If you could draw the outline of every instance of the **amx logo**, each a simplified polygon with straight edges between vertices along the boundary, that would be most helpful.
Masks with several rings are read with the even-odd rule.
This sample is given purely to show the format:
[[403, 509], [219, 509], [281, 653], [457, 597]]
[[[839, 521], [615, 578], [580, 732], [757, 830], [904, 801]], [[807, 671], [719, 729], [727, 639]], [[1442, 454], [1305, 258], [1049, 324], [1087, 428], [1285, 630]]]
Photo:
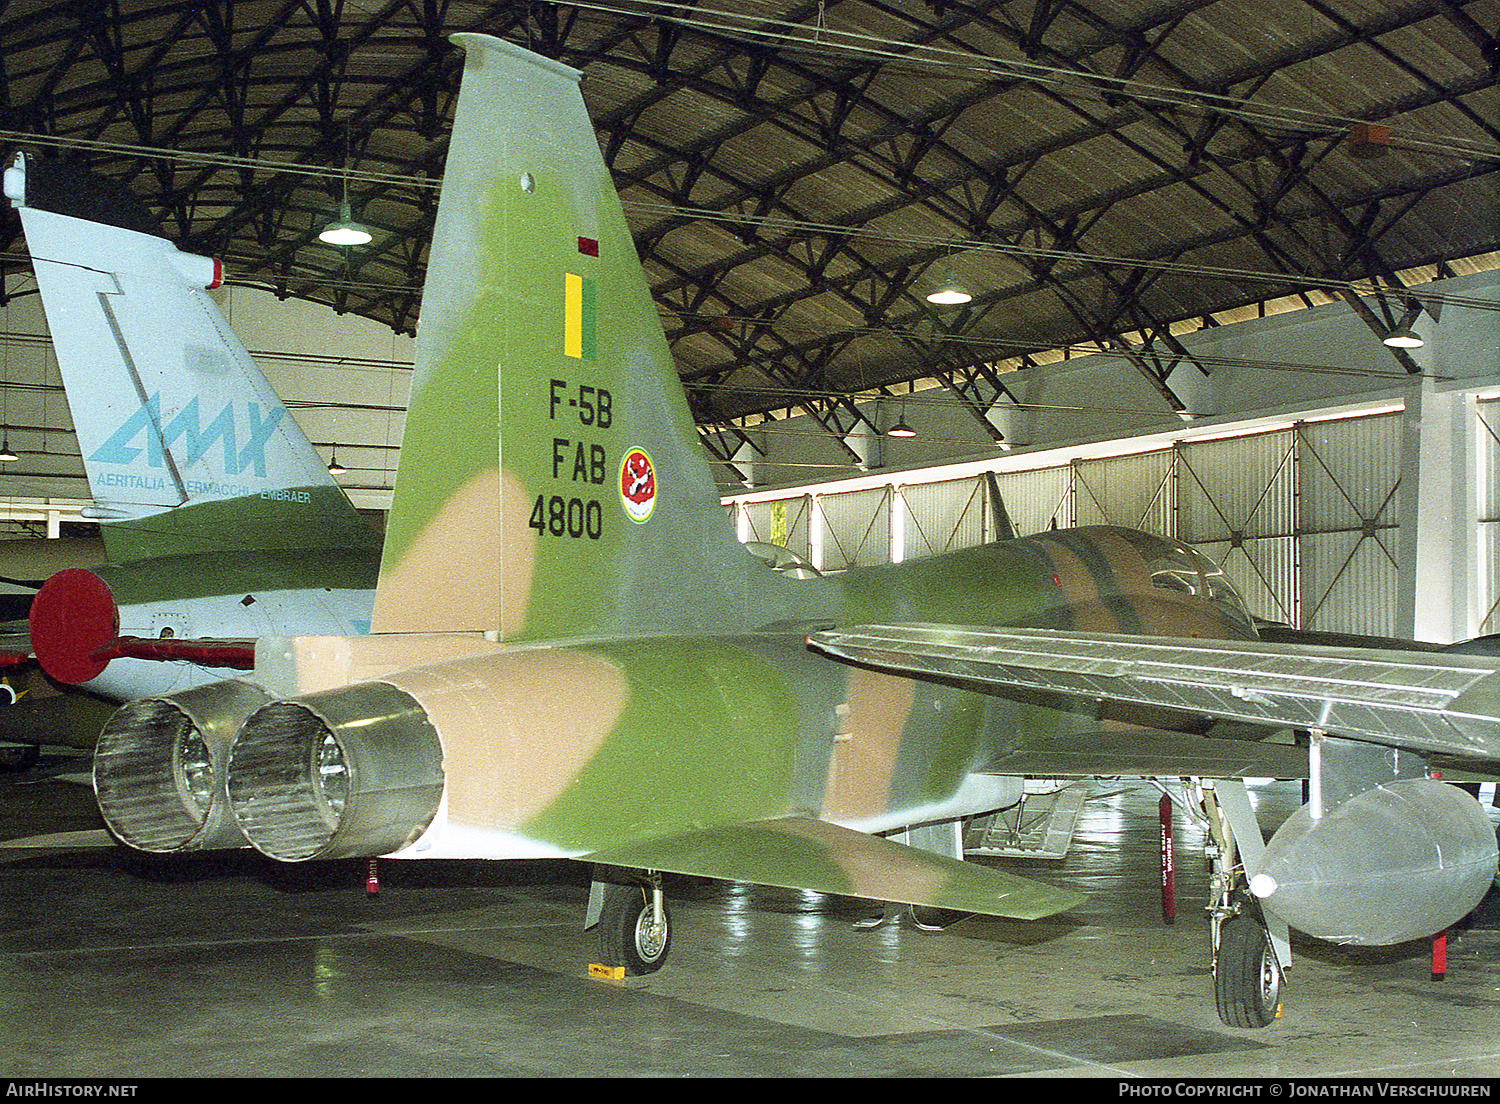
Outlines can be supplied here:
[[[205, 428], [200, 417], [198, 399], [192, 398], [167, 425], [162, 426], [159, 393], [154, 395], [133, 414], [88, 458], [92, 461], [122, 465], [134, 464], [144, 450], [146, 465], [155, 468], [164, 467], [164, 456], [180, 438], [184, 442], [186, 464], [191, 465], [200, 460], [217, 444], [222, 448], [224, 474], [235, 475], [251, 467], [258, 478], [266, 476], [265, 446], [285, 413], [281, 406], [271, 408], [263, 418], [260, 403], [245, 403], [248, 436], [240, 446], [232, 403], [227, 403]], [[144, 435], [141, 445], [133, 443]]]

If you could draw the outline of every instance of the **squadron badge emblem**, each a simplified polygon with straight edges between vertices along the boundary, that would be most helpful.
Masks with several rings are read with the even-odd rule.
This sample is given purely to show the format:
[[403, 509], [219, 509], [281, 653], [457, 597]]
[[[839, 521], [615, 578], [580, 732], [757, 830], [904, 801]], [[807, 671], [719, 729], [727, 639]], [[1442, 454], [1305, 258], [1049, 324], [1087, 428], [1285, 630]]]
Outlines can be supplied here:
[[633, 522], [643, 523], [650, 517], [654, 507], [657, 490], [656, 478], [653, 464], [648, 454], [642, 448], [630, 448], [623, 458], [620, 471], [620, 492], [623, 509]]

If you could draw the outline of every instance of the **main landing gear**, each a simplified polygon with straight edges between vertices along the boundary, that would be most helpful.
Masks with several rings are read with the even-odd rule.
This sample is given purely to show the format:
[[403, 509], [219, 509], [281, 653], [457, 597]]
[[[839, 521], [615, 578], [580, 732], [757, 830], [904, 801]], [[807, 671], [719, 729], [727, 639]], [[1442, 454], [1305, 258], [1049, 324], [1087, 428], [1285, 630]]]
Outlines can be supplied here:
[[665, 963], [671, 944], [671, 914], [662, 889], [660, 874], [652, 872], [642, 882], [625, 884], [595, 880], [591, 888], [587, 926], [597, 925], [598, 947], [602, 965], [623, 968], [627, 976], [639, 976], [653, 973]]
[[1289, 960], [1289, 934], [1284, 923], [1268, 928], [1246, 884], [1245, 863], [1257, 861], [1265, 845], [1242, 782], [1204, 782], [1198, 787], [1203, 809], [1208, 818], [1211, 879], [1209, 911], [1213, 950], [1213, 970], [1216, 1004], [1220, 1019], [1228, 1026], [1253, 1029], [1267, 1026], [1279, 1016], [1284, 966]]

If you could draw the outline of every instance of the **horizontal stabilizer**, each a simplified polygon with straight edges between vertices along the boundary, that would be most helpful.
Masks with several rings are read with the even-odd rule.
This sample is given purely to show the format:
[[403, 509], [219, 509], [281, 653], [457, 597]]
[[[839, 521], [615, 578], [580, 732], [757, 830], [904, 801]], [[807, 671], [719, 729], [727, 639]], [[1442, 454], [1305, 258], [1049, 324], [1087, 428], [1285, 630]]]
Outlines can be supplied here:
[[786, 818], [738, 826], [726, 826], [641, 842], [583, 856], [583, 860], [610, 865], [715, 878], [1020, 919], [1040, 919], [1073, 907], [1084, 899], [1081, 895], [968, 862], [956, 860], [816, 820], [804, 818]]
[[863, 626], [812, 634], [808, 645], [827, 656], [873, 669], [1004, 694], [1010, 692], [1042, 693], [1176, 710], [1230, 720], [1310, 730], [1392, 746], [1489, 759], [1500, 755], [1500, 664], [1496, 658], [1369, 649], [1347, 649], [1250, 642], [960, 626], [907, 624]]

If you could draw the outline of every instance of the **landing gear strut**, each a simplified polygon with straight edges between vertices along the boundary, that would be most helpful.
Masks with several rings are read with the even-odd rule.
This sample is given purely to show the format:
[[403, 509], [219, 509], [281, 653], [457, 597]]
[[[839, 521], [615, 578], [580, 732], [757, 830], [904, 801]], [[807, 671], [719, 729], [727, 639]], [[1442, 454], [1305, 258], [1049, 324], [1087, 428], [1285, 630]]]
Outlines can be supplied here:
[[595, 883], [602, 888], [603, 897], [598, 920], [598, 941], [602, 964], [609, 966], [623, 967], [627, 975], [638, 976], [655, 972], [665, 963], [671, 944], [671, 916], [662, 889], [659, 875], [652, 874], [645, 884]]
[[1288, 933], [1282, 924], [1272, 933], [1263, 922], [1246, 886], [1245, 864], [1239, 856], [1257, 859], [1264, 844], [1242, 783], [1224, 782], [1201, 784], [1202, 805], [1209, 824], [1208, 854], [1212, 870], [1209, 909], [1213, 948], [1213, 973], [1217, 1011], [1225, 1025], [1240, 1028], [1262, 1028], [1273, 1022], [1279, 1015], [1284, 963], [1289, 959]]

